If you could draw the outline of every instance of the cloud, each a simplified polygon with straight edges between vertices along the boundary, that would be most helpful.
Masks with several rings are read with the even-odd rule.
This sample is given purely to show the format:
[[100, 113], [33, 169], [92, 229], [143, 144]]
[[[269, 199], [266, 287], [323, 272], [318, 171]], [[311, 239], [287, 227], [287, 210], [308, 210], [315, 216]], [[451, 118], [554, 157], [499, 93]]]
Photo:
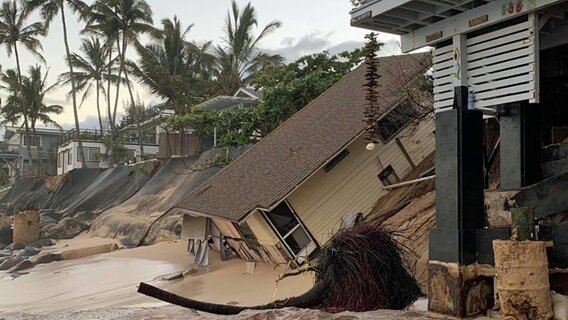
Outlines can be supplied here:
[[[304, 36], [298, 39], [290, 38], [291, 37], [285, 38], [281, 41], [281, 47], [274, 49], [264, 49], [264, 51], [270, 54], [279, 54], [284, 58], [286, 62], [291, 62], [296, 60], [303, 56], [318, 53], [327, 50], [331, 54], [335, 54], [346, 51], [351, 51], [364, 46], [366, 42], [352, 40], [334, 44], [329, 40], [333, 35], [333, 33], [323, 34], [316, 32]], [[401, 53], [399, 41], [392, 39], [388, 40], [384, 41], [384, 45], [379, 55], [382, 56], [387, 56]]]
[[[81, 129], [100, 129], [99, 121], [97, 116], [87, 116], [84, 120], [80, 121], [80, 125], [79, 123]], [[59, 123], [65, 130], [69, 130], [74, 128], [75, 124], [66, 122], [64, 123]]]
[[284, 38], [281, 42], [281, 47], [274, 49], [264, 49], [265, 52], [272, 54], [279, 54], [284, 58], [286, 62], [292, 62], [303, 56], [327, 50], [333, 46], [329, 40], [332, 36], [334, 32], [323, 34], [319, 32], [314, 32], [295, 39], [290, 37]]

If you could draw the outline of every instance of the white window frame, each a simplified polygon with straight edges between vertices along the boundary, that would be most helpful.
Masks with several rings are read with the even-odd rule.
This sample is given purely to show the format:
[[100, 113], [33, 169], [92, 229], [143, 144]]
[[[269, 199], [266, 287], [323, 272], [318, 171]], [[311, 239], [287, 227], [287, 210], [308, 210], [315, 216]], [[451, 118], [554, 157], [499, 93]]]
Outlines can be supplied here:
[[[296, 259], [300, 262], [307, 260], [309, 255], [319, 247], [316, 241], [311, 235], [295, 211], [286, 199], [284, 203], [292, 213], [292, 214], [299, 224], [295, 226], [288, 232], [284, 235], [281, 235], [276, 227], [272, 222], [268, 216], [269, 212], [270, 211], [260, 210], [262, 213], [265, 219], [269, 224], [279, 239], [281, 243], [285, 246], [290, 255]], [[289, 246], [286, 241], [287, 238], [300, 227], [301, 227], [309, 239], [310, 241], [306, 247], [302, 248], [302, 250], [296, 254]]]

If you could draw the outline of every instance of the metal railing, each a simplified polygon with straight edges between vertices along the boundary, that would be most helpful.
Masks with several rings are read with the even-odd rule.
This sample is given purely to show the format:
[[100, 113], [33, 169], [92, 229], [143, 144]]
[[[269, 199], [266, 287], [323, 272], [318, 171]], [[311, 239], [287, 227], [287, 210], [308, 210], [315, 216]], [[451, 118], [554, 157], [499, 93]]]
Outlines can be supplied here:
[[356, 8], [371, 2], [376, 2], [381, 0], [350, 0], [351, 3], [354, 8]]
[[174, 114], [174, 111], [172, 110], [163, 109], [159, 107], [153, 107], [148, 109], [140, 115], [139, 114], [137, 119], [136, 115], [129, 115], [122, 118], [120, 123], [118, 126], [118, 130], [128, 127], [135, 127], [139, 124], [141, 125], [151, 120], [153, 120], [161, 116], [170, 116]]
[[[105, 134], [99, 130], [86, 129], [80, 131], [80, 136], [82, 141], [95, 142], [102, 142]], [[62, 135], [58, 137], [58, 146], [64, 145], [77, 139], [77, 135], [75, 129], [71, 129]]]

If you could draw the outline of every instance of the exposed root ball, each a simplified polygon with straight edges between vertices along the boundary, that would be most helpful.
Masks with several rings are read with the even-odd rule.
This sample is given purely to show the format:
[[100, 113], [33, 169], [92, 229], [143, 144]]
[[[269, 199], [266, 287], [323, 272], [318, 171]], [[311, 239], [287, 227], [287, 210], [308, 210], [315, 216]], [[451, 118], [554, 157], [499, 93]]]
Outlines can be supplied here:
[[382, 309], [403, 309], [420, 297], [421, 291], [417, 282], [409, 273], [402, 259], [403, 248], [393, 237], [392, 233], [379, 226], [375, 226], [365, 223], [361, 223], [351, 228], [342, 230], [335, 234], [319, 255], [316, 266], [316, 282], [323, 282], [327, 283], [329, 290], [327, 297], [323, 302], [324, 306], [340, 310], [363, 311]]

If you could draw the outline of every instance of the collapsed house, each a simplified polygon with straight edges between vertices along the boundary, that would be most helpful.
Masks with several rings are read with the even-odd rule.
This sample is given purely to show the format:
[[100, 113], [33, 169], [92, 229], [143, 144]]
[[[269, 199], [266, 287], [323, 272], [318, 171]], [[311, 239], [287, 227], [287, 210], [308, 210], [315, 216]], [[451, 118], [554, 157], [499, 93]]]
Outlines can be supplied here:
[[418, 120], [400, 111], [414, 109], [405, 89], [424, 74], [429, 67], [428, 54], [416, 54], [380, 58], [380, 103], [381, 114], [377, 126], [381, 141], [370, 151], [363, 136], [366, 125], [364, 121], [365, 99], [365, 67], [359, 67], [284, 123], [213, 177], [185, 197], [176, 207], [185, 214], [184, 229], [193, 229], [196, 224], [203, 224], [203, 218], [209, 219], [225, 238], [230, 246], [245, 260], [275, 263], [300, 262], [317, 253], [319, 249], [342, 225], [343, 218], [351, 214], [368, 215], [379, 200], [389, 192], [389, 186], [397, 184], [422, 161], [434, 153], [433, 113]]

